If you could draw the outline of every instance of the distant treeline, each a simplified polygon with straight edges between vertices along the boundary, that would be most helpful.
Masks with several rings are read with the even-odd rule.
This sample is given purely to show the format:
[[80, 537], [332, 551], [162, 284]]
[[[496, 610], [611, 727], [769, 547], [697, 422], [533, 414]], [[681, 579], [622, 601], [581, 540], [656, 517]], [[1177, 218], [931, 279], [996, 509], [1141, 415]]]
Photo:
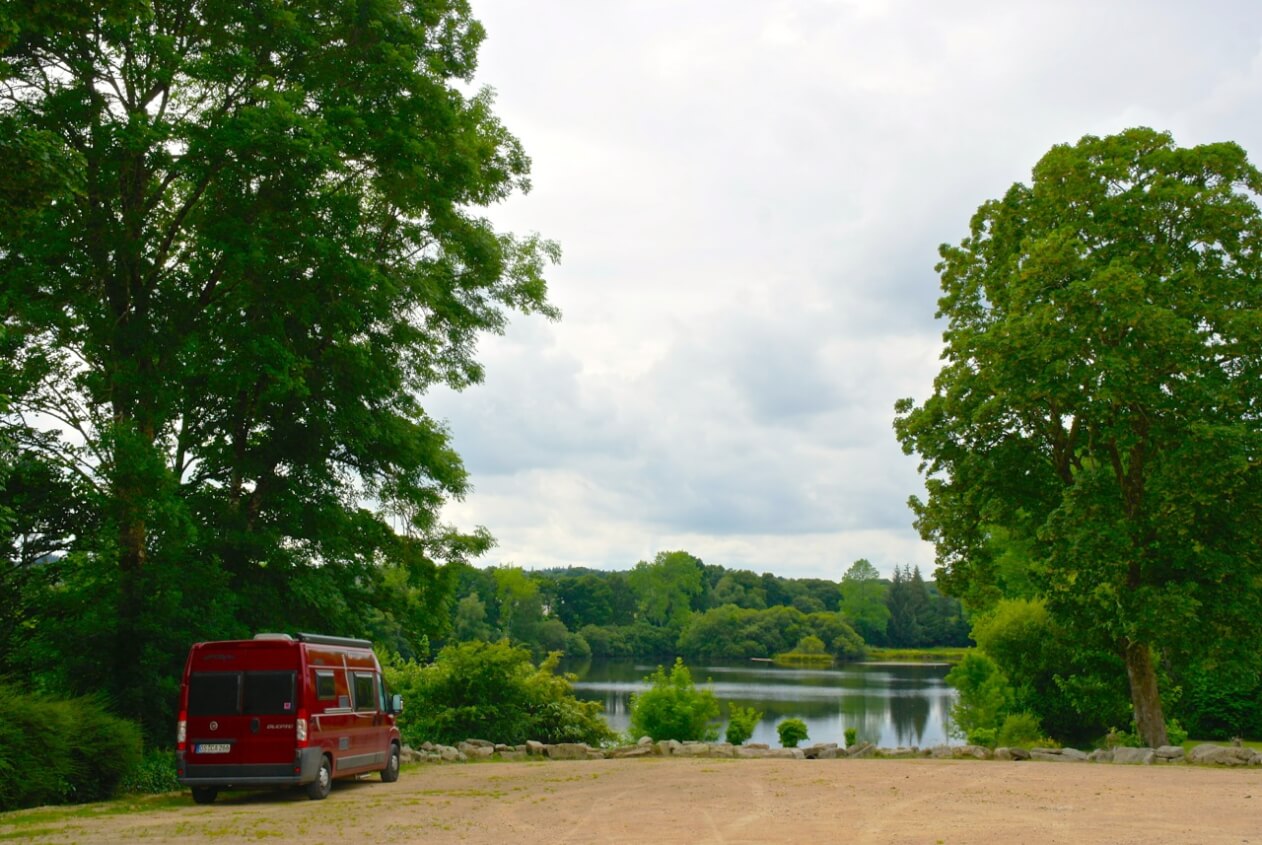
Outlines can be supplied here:
[[838, 660], [862, 658], [866, 646], [921, 647], [968, 645], [969, 627], [959, 602], [943, 595], [913, 567], [897, 568], [892, 579], [883, 579], [866, 560], [857, 561], [839, 582], [815, 578], [791, 578], [707, 564], [684, 551], [664, 552], [623, 572], [575, 567], [527, 571], [514, 567], [479, 568], [458, 563], [448, 641], [509, 639], [529, 646], [538, 654], [561, 650], [570, 656], [734, 658], [767, 657], [793, 650], [804, 637], [817, 637]]

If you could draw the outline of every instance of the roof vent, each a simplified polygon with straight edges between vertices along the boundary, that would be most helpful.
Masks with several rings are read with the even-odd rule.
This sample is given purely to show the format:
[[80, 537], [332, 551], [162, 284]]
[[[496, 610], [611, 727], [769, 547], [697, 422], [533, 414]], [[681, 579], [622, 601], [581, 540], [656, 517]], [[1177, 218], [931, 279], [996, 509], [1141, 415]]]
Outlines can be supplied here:
[[289, 634], [283, 633], [256, 633], [253, 638], [255, 640], [270, 640], [293, 641], [293, 639]]

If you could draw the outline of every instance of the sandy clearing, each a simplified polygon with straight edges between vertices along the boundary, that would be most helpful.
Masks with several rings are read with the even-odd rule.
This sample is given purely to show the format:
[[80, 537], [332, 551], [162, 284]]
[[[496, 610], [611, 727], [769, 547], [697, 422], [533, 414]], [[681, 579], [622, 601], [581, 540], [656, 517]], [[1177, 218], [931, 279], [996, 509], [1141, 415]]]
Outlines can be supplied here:
[[298, 791], [230, 794], [208, 808], [187, 804], [134, 814], [75, 818], [64, 822], [23, 821], [27, 813], [0, 815], [0, 839], [65, 843], [295, 843], [333, 845], [341, 843], [631, 843], [995, 843], [1262, 843], [1262, 770], [933, 760], [848, 760], [824, 761], [683, 759], [646, 760], [504, 763], [421, 767], [406, 771], [397, 783], [339, 782], [328, 800], [312, 803]]

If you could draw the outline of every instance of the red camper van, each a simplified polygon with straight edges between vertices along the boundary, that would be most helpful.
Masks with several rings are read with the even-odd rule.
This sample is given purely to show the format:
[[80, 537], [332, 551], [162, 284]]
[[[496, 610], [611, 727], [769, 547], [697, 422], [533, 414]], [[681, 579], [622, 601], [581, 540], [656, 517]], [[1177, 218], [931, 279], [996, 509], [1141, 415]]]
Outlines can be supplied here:
[[190, 650], [183, 677], [177, 735], [178, 782], [190, 786], [196, 803], [212, 803], [221, 788], [303, 784], [310, 799], [327, 797], [334, 779], [378, 771], [383, 781], [392, 782], [398, 778], [401, 741], [395, 718], [402, 708], [401, 696], [388, 694], [379, 664], [367, 640], [309, 634], [259, 634], [252, 640], [197, 643]]

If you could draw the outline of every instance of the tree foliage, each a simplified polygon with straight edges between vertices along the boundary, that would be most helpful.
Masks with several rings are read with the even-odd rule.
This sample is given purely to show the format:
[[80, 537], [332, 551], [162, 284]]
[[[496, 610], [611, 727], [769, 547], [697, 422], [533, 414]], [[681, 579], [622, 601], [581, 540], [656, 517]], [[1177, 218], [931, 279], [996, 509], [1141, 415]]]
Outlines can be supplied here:
[[[167, 706], [153, 685], [174, 672], [189, 640], [266, 628], [303, 627], [372, 635], [410, 647], [446, 618], [450, 590], [437, 565], [485, 550], [486, 534], [459, 535], [436, 521], [441, 503], [466, 491], [466, 474], [443, 426], [425, 414], [419, 398], [433, 384], [464, 387], [483, 375], [473, 353], [478, 333], [501, 331], [509, 310], [555, 314], [545, 299], [544, 265], [558, 254], [550, 242], [498, 234], [478, 209], [527, 186], [528, 158], [493, 113], [490, 92], [467, 93], [484, 33], [465, 0], [190, 4], [155, 0], [7, 5], [0, 30], [0, 152], [9, 168], [0, 193], [0, 313], [5, 315], [0, 393], [9, 397], [1, 434], [31, 467], [7, 476], [0, 516], [12, 512], [68, 561], [58, 594], [3, 607], [7, 626], [38, 612], [47, 624], [23, 627], [26, 648], [74, 663], [65, 673], [75, 688], [103, 688], [152, 731], [168, 731]], [[13, 479], [39, 479], [75, 517], [72, 531], [52, 520], [41, 503], [14, 493]], [[39, 547], [14, 550], [10, 523], [0, 547], [19, 562]], [[42, 632], [70, 624], [73, 632], [42, 642]]]
[[601, 715], [602, 703], [577, 700], [572, 693], [573, 676], [556, 674], [557, 655], [551, 656], [535, 667], [527, 650], [504, 641], [497, 643], [473, 642], [445, 647], [431, 666], [402, 662], [387, 666], [386, 676], [392, 689], [403, 694], [407, 705], [399, 721], [405, 740], [417, 746], [426, 740], [450, 745], [472, 738], [517, 745], [532, 739], [546, 743], [579, 742], [600, 745], [613, 737]]
[[1031, 184], [1015, 184], [1002, 199], [982, 204], [963, 243], [942, 247], [940, 316], [947, 321], [942, 367], [931, 395], [921, 406], [901, 400], [895, 427], [905, 450], [921, 454], [929, 499], [912, 501], [922, 536], [936, 543], [942, 583], [961, 595], [994, 580], [998, 565], [987, 527], [999, 526], [1028, 549], [1034, 581], [1060, 623], [1106, 639], [1125, 662], [1139, 732], [1154, 746], [1165, 741], [1156, 660], [1180, 660], [1193, 650], [1233, 651], [1232, 660], [1255, 661], [1262, 566], [1258, 534], [1262, 519], [1262, 221], [1256, 201], [1262, 177], [1235, 143], [1178, 148], [1166, 133], [1136, 129], [1053, 148], [1035, 167]]
[[671, 739], [679, 741], [697, 740], [712, 741], [718, 737], [719, 702], [711, 690], [697, 688], [687, 667], [677, 658], [669, 673], [660, 665], [646, 680], [651, 688], [631, 696], [630, 733], [633, 738], [648, 736], [657, 741]]
[[887, 594], [887, 585], [883, 583], [875, 566], [865, 559], [859, 559], [854, 562], [841, 579], [839, 609], [854, 629], [870, 644], [884, 645], [891, 613], [886, 600]]

